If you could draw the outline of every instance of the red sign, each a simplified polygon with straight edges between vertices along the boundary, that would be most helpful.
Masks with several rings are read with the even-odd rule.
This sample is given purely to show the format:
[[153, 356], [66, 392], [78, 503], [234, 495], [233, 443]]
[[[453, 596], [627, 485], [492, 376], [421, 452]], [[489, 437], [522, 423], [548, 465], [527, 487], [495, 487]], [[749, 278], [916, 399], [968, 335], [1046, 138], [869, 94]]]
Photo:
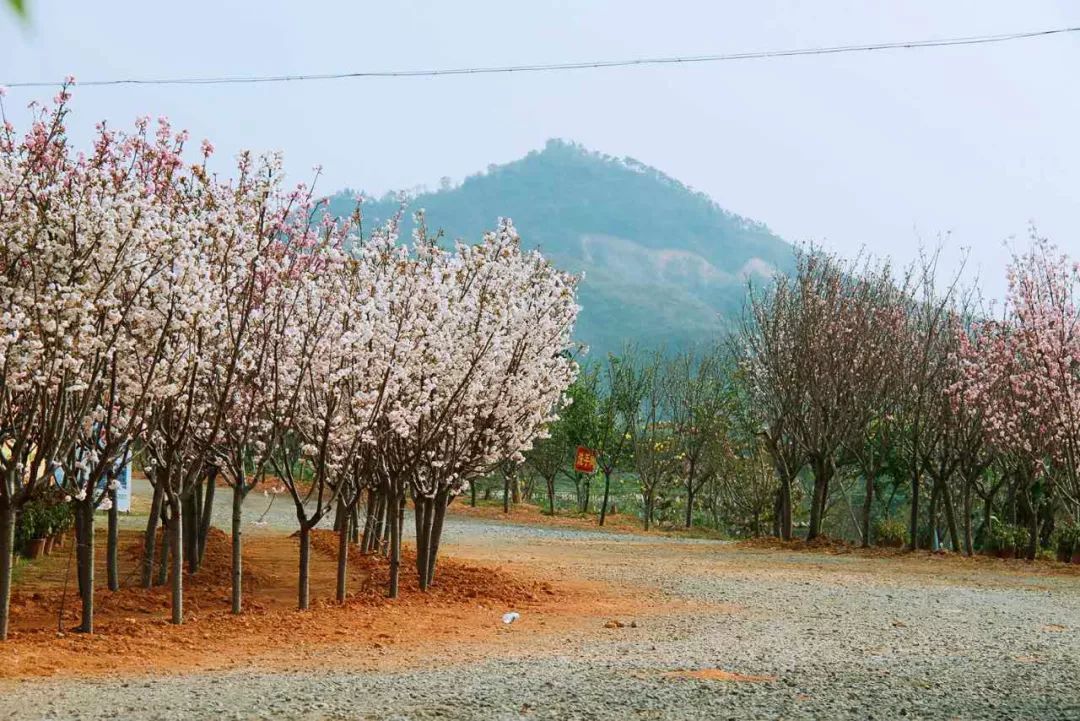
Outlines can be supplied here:
[[592, 473], [596, 471], [596, 456], [594, 451], [583, 446], [577, 447], [574, 467], [575, 471], [586, 473]]

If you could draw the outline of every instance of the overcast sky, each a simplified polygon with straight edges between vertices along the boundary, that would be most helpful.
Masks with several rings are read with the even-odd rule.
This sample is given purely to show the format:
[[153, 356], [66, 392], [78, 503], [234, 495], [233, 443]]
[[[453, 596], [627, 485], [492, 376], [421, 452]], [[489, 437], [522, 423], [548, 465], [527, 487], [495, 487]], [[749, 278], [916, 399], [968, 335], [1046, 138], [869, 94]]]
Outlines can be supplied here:
[[[1008, 240], [1023, 248], [1030, 222], [1076, 258], [1080, 254], [1080, 43], [1080, 33], [1000, 45], [547, 74], [356, 80], [251, 86], [76, 89], [73, 128], [83, 140], [96, 119], [127, 125], [137, 114], [165, 115], [229, 155], [242, 148], [284, 150], [292, 177], [305, 180], [316, 163], [324, 167], [323, 190], [347, 186], [378, 192], [455, 179], [522, 155], [553, 137], [572, 139], [607, 154], [635, 157], [707, 193], [731, 211], [760, 220], [791, 241], [815, 241], [851, 255], [862, 247], [908, 261], [919, 243], [932, 244], [947, 234], [945, 261], [952, 268], [966, 246], [989, 295], [1001, 295]], [[0, 13], [0, 83], [52, 79], [306, 73], [532, 63], [719, 53], [990, 34], [1080, 25], [1080, 3], [1061, 0], [871, 3], [859, 1], [649, 1], [333, 2], [73, 2], [30, 0], [30, 23], [20, 24], [5, 7]], [[52, 92], [11, 89], [4, 103], [9, 111]]]

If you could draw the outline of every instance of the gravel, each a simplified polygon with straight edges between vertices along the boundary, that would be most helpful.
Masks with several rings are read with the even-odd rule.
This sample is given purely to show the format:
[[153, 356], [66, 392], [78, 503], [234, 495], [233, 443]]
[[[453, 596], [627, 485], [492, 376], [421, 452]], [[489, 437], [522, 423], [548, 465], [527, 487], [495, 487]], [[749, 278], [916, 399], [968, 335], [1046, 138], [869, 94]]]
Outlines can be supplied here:
[[[564, 570], [580, 577], [655, 588], [682, 602], [666, 615], [640, 617], [636, 628], [603, 629], [567, 637], [561, 647], [477, 661], [433, 658], [429, 667], [379, 672], [312, 671], [268, 672], [256, 668], [227, 673], [178, 675], [157, 679], [36, 681], [0, 687], [0, 719], [544, 719], [1080, 719], [1080, 576], [994, 576], [985, 569], [919, 572], [890, 567], [891, 560], [742, 550], [714, 542], [620, 536], [571, 529], [531, 527], [451, 517], [444, 537], [447, 550], [497, 543], [509, 555], [541, 554], [557, 573]], [[716, 669], [776, 678], [765, 682], [722, 682], [664, 676], [675, 669]]]

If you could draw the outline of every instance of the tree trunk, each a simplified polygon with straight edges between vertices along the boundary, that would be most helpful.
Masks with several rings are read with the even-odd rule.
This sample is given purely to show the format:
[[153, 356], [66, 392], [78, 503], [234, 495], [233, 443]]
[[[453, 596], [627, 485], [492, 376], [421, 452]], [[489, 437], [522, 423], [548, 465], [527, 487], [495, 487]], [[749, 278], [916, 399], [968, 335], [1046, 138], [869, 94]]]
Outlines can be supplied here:
[[643, 501], [644, 505], [643, 512], [644, 531], [650, 530], [653, 513], [653, 500], [652, 493], [650, 492], [643, 495]]
[[231, 578], [232, 582], [231, 597], [231, 610], [233, 614], [240, 614], [242, 609], [242, 505], [244, 498], [243, 479], [238, 479], [233, 487], [231, 523]]
[[786, 472], [782, 476], [780, 494], [781, 492], [781, 538], [786, 541], [790, 541], [792, 537], [793, 527], [792, 500], [791, 493], [792, 479]]
[[935, 479], [932, 484], [930, 501], [929, 506], [929, 516], [930, 538], [931, 550], [936, 552], [939, 548], [937, 519], [940, 494], [940, 483]]
[[309, 607], [309, 583], [310, 539], [310, 529], [306, 524], [301, 526], [299, 533], [299, 568], [298, 591], [298, 610], [307, 610]]
[[695, 486], [694, 482], [696, 473], [696, 463], [692, 461], [688, 470], [687, 485], [687, 502], [685, 518], [685, 527], [688, 529], [692, 527], [693, 519], [693, 512], [695, 497]]
[[547, 492], [549, 503], [549, 515], [553, 516], [556, 514], [555, 505], [555, 481], [554, 477], [549, 479], [545, 479], [547, 488]]
[[161, 586], [167, 583], [170, 559], [171, 537], [172, 539], [171, 522], [164, 518], [162, 520], [162, 535], [161, 552], [158, 564], [157, 576], [154, 585]]
[[474, 482], [470, 484], [470, 489], [471, 497], [470, 504], [473, 508], [477, 507], [477, 484]]
[[980, 532], [981, 537], [980, 542], [981, 550], [989, 549], [990, 545], [990, 535], [993, 518], [993, 500], [994, 494], [988, 493], [984, 500], [983, 509], [983, 523]]
[[[773, 498], [773, 512], [772, 535], [777, 538], [782, 538], [782, 533], [781, 527], [782, 521], [782, 499], [781, 490], [778, 488]], [[717, 514], [715, 508], [711, 507], [712, 514], [713, 518], [714, 526], [718, 526]]]
[[918, 468], [918, 461], [915, 460], [916, 467], [913, 471], [911, 481], [912, 486], [911, 501], [911, 510], [909, 528], [909, 550], [913, 551], [919, 549], [918, 534], [919, 506], [921, 479], [921, 474]]
[[[426, 592], [428, 586], [427, 582], [430, 557], [432, 550], [431, 540], [434, 517], [434, 500], [427, 498], [424, 502], [423, 523], [417, 537], [417, 556], [418, 560], [417, 567], [419, 589]], [[423, 548], [421, 553], [421, 543]]]
[[432, 513], [432, 500], [418, 495], [414, 500], [414, 512], [416, 543], [416, 567], [420, 590], [426, 590], [426, 584], [428, 561], [428, 554]]
[[366, 554], [370, 553], [374, 543], [376, 520], [377, 495], [375, 489], [368, 489], [367, 496], [366, 514], [362, 539], [361, 538], [360, 550], [362, 554]]
[[110, 490], [107, 495], [111, 502], [111, 506], [108, 512], [107, 555], [107, 579], [109, 591], [115, 592], [119, 590], [118, 549], [118, 511], [116, 498], [117, 494], [115, 490]]
[[184, 552], [184, 520], [182, 510], [182, 505], [179, 495], [170, 491], [169, 503], [172, 513], [170, 521], [172, 556], [172, 573], [171, 586], [172, 606], [171, 623], [178, 625], [183, 624], [183, 574]]
[[80, 598], [84, 595], [87, 583], [87, 579], [85, 573], [86, 566], [85, 559], [85, 530], [84, 532], [85, 516], [81, 506], [81, 502], [75, 502], [74, 507], [74, 528], [76, 543], [76, 557], [77, 585]]
[[84, 584], [82, 595], [82, 609], [81, 624], [78, 631], [89, 634], [93, 634], [94, 610], [94, 509], [92, 504], [93, 488], [86, 500], [80, 503], [76, 513], [82, 514], [82, 522], [81, 526], [83, 538], [79, 541], [82, 552], [80, 562]]
[[863, 535], [862, 548], [868, 548], [871, 546], [871, 528], [872, 506], [874, 498], [875, 487], [874, 476], [872, 473], [867, 473], [865, 480], [866, 487], [862, 515], [862, 523]]
[[511, 479], [509, 474], [504, 473], [504, 482], [503, 505], [504, 513], [508, 514], [510, 510], [510, 491]]
[[189, 489], [187, 493], [182, 496], [182, 533], [184, 545], [183, 554], [188, 564], [190, 573], [194, 574], [197, 570], [197, 521], [196, 510], [198, 506], [195, 496], [197, 485]]
[[521, 486], [521, 480], [516, 468], [510, 476], [511, 501], [513, 505], [519, 505], [522, 499]]
[[[388, 556], [390, 551], [390, 543], [392, 530], [392, 526], [395, 526], [395, 513], [392, 506], [396, 501], [388, 495], [384, 500], [381, 508], [380, 519], [380, 548], [382, 555]], [[398, 532], [400, 545], [400, 538], [401, 530], [399, 527]]]
[[1029, 520], [1029, 537], [1025, 553], [1025, 559], [1034, 561], [1037, 555], [1039, 540], [1040, 514], [1034, 503], [1029, 500], [1028, 505], [1030, 509]]
[[[399, 597], [399, 581], [401, 554], [401, 531], [400, 524], [396, 522], [396, 513], [388, 510], [387, 515], [389, 522], [390, 541], [389, 545], [390, 561], [390, 573], [388, 594], [390, 598], [395, 599]], [[394, 507], [398, 505], [396, 494], [387, 493], [387, 507]]]
[[359, 533], [359, 498], [353, 504], [349, 514], [349, 544], [358, 545], [360, 540]]
[[[600, 526], [604, 526], [609, 501], [610, 481], [610, 472], [607, 468], [603, 469], [604, 481], [604, 492], [599, 521]], [[588, 483], [588, 477], [586, 477], [586, 482]], [[588, 502], [586, 501], [586, 507]]]
[[333, 527], [333, 531], [336, 533], [340, 532], [345, 521], [345, 516], [348, 511], [343, 496], [339, 496], [335, 507]]
[[336, 600], [340, 603], [344, 603], [346, 597], [347, 577], [347, 568], [351, 522], [350, 514], [347, 512], [343, 514], [342, 527], [339, 531], [339, 543], [337, 565], [337, 575]]
[[199, 518], [197, 552], [198, 552], [197, 566], [200, 567], [204, 557], [210, 529], [212, 525], [212, 516], [214, 499], [216, 491], [217, 470], [212, 468], [207, 475], [205, 494], [201, 506]]
[[15, 521], [13, 504], [0, 497], [0, 642], [7, 640], [9, 629], [9, 620], [14, 548], [14, 539]]
[[960, 552], [961, 549], [955, 511], [948, 483], [942, 482], [942, 493], [945, 509], [947, 527], [953, 552]]
[[426, 572], [426, 578], [425, 589], [430, 587], [433, 582], [441, 536], [443, 528], [446, 510], [450, 501], [447, 490], [443, 490], [436, 494], [434, 505], [434, 513], [429, 534], [428, 561]]
[[827, 490], [831, 471], [829, 462], [825, 460], [819, 460], [814, 463], [814, 484], [807, 540], [812, 540], [820, 535], [826, 501], [828, 494]]
[[685, 518], [685, 527], [688, 529], [692, 528], [693, 518], [694, 496], [693, 482], [689, 482], [687, 488], [687, 502]]
[[972, 526], [973, 498], [972, 500], [972, 487], [970, 482], [965, 480], [964, 485], [963, 501], [964, 517], [963, 521], [964, 529], [964, 552], [969, 557], [973, 555], [974, 549]]
[[155, 482], [151, 506], [144, 538], [144, 556], [142, 566], [142, 574], [141, 583], [144, 588], [150, 588], [153, 581], [156, 539], [157, 529], [162, 511], [164, 493], [161, 485]]

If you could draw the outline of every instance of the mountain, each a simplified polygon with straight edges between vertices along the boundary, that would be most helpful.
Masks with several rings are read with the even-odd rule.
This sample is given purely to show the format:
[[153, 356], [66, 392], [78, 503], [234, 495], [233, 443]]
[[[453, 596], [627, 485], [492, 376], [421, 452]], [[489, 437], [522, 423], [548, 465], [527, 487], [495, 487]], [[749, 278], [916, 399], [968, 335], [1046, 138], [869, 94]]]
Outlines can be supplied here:
[[[575, 337], [590, 346], [590, 358], [602, 358], [631, 341], [646, 349], [661, 346], [671, 350], [711, 341], [725, 332], [741, 311], [748, 277], [768, 278], [774, 270], [791, 268], [794, 249], [763, 225], [724, 210], [707, 196], [636, 160], [602, 155], [565, 141], [550, 140], [543, 149], [504, 165], [494, 165], [454, 187], [445, 181], [441, 190], [420, 192], [410, 200], [409, 209], [425, 208], [429, 227], [444, 229], [448, 237], [476, 240], [502, 216], [511, 217], [526, 247], [537, 247], [560, 268], [585, 275], [578, 294], [581, 311]], [[389, 194], [377, 200], [366, 198], [363, 206], [365, 227], [381, 224], [398, 211], [399, 197]], [[353, 210], [356, 191], [344, 191], [331, 198], [330, 212], [345, 216]]]

